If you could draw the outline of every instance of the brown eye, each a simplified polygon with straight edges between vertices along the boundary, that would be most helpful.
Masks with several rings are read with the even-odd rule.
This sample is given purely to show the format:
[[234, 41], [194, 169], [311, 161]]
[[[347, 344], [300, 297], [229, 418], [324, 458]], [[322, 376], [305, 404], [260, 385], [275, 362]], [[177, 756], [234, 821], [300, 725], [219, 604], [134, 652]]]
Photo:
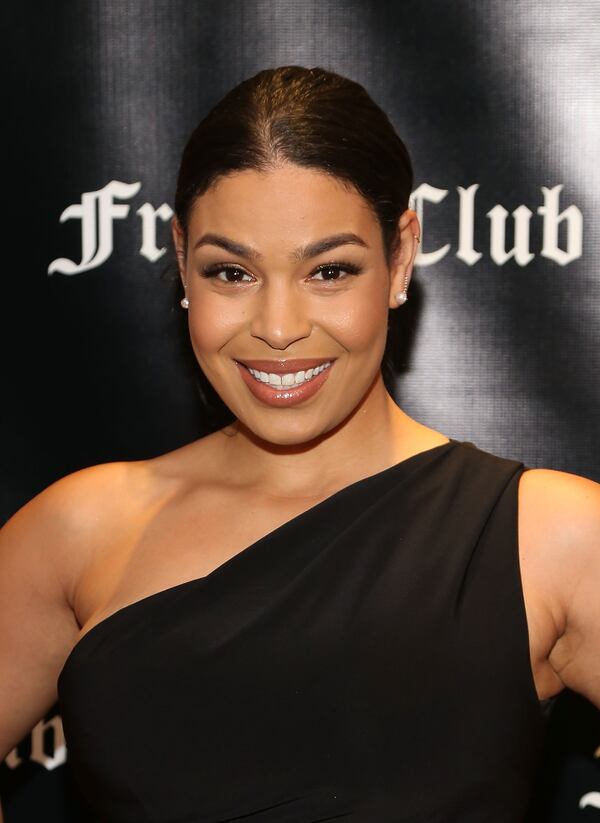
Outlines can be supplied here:
[[332, 263], [320, 266], [313, 275], [312, 279], [323, 281], [336, 281], [345, 279], [350, 275], [360, 274], [361, 268], [355, 264], [345, 263]]
[[207, 278], [212, 278], [227, 283], [252, 282], [253, 278], [244, 271], [238, 267], [218, 265], [212, 266], [202, 270], [202, 275]]
[[314, 279], [333, 280], [339, 279], [342, 270], [336, 266], [327, 266], [320, 269], [315, 273]]

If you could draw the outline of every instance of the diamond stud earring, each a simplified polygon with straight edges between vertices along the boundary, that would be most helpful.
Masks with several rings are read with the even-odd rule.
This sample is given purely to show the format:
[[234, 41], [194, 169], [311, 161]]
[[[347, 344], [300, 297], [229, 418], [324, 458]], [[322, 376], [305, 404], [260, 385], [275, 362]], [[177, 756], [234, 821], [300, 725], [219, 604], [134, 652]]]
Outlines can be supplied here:
[[185, 309], [187, 309], [189, 306], [189, 299], [186, 297], [185, 297], [180, 301], [180, 305]]

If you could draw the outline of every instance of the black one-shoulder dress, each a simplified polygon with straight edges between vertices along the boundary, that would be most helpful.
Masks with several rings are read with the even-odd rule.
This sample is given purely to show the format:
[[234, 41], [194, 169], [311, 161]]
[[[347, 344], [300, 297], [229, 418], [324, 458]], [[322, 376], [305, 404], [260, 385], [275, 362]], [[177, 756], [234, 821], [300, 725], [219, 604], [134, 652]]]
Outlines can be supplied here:
[[190, 580], [127, 605], [91, 628], [75, 645], [57, 678], [69, 766], [101, 823], [313, 823], [340, 819], [360, 823], [519, 823], [527, 808], [543, 738], [544, 715], [536, 693], [529, 658], [528, 632], [518, 559], [517, 525], [518, 481], [525, 468], [519, 461], [500, 458], [465, 442], [450, 440], [346, 487], [256, 541], [204, 578]]

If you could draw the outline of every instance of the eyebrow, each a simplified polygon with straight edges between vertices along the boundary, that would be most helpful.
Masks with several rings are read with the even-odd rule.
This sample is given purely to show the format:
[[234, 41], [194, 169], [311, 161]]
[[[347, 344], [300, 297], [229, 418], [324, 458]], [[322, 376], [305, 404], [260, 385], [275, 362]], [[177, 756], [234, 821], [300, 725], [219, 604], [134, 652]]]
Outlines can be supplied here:
[[[292, 260], [299, 262], [314, 257], [343, 245], [351, 244], [369, 248], [368, 244], [359, 236], [351, 232], [335, 234], [298, 248], [293, 251], [290, 256]], [[224, 236], [212, 233], [205, 233], [194, 245], [194, 250], [203, 245], [215, 245], [235, 255], [251, 260], [261, 260], [263, 256], [256, 250]]]

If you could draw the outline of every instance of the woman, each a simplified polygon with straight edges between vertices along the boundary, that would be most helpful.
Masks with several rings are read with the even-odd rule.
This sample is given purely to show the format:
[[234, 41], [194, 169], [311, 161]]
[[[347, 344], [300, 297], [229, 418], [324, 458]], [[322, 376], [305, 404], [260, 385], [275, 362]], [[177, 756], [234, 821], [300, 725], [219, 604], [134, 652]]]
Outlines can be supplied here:
[[0, 559], [1, 682], [0, 742], [5, 754], [60, 697], [70, 764], [101, 821], [304, 821], [518, 821], [527, 808], [543, 727], [542, 702], [568, 685], [600, 705], [600, 555], [600, 486], [586, 479], [552, 470], [532, 470], [449, 437], [410, 418], [391, 399], [382, 376], [389, 316], [398, 316], [407, 294], [420, 234], [416, 213], [407, 207], [413, 179], [407, 151], [384, 114], [358, 84], [326, 71], [291, 66], [261, 72], [231, 91], [199, 125], [184, 151], [177, 187], [173, 233], [194, 355], [228, 416], [212, 435], [150, 460], [100, 465], [74, 473], [53, 484], [19, 511], [4, 528]]

